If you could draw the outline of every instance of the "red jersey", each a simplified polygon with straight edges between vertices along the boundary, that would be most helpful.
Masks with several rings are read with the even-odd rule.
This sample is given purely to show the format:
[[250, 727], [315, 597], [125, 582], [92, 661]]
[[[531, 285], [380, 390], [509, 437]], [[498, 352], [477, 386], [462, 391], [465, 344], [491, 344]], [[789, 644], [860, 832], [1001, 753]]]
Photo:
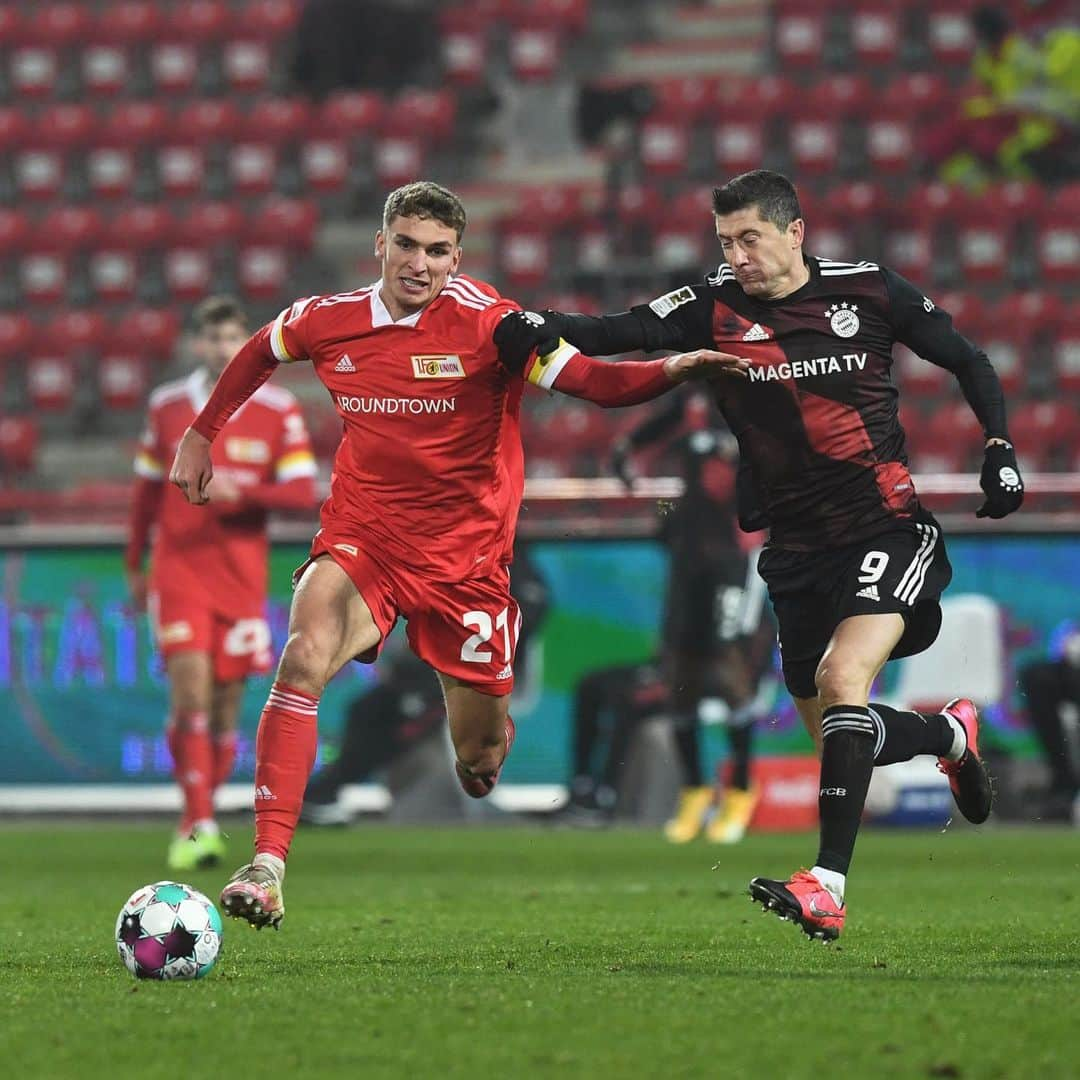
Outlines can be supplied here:
[[[266, 524], [268, 511], [256, 496], [267, 486], [315, 476], [316, 466], [303, 416], [294, 395], [279, 387], [263, 386], [232, 416], [210, 451], [215, 475], [229, 477], [247, 495], [237, 504], [222, 503], [208, 510], [190, 505], [179, 490], [166, 483], [154, 519], [157, 528], [152, 551], [151, 589], [158, 592], [164, 582], [174, 587], [180, 577], [190, 589], [201, 591], [221, 614], [245, 614], [263, 607], [266, 590], [268, 543]], [[149, 481], [165, 481], [181, 437], [208, 400], [211, 384], [207, 373], [200, 369], [185, 379], [164, 384], [150, 395], [148, 420], [135, 461], [135, 474]], [[129, 564], [141, 560], [142, 550], [129, 552]]]
[[322, 525], [338, 534], [354, 535], [437, 580], [451, 581], [486, 575], [509, 560], [525, 476], [518, 415], [525, 378], [502, 367], [492, 337], [497, 321], [519, 305], [500, 297], [493, 287], [456, 275], [422, 311], [394, 323], [379, 295], [379, 282], [351, 293], [300, 300], [280, 314], [270, 328], [269, 343], [278, 362], [310, 361], [344, 422], [344, 437], [335, 457], [330, 496], [322, 510]]

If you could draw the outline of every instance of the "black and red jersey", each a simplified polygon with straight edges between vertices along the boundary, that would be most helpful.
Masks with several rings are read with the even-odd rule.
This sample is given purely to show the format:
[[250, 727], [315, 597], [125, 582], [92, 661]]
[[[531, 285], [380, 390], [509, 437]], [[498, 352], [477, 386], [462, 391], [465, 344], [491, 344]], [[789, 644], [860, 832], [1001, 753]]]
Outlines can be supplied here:
[[713, 381], [715, 400], [739, 444], [744, 482], [748, 477], [752, 492], [740, 494], [740, 507], [755, 505], [761, 516], [748, 524], [768, 524], [772, 546], [808, 550], [859, 541], [917, 513], [919, 501], [907, 465], [905, 435], [898, 418], [897, 389], [891, 378], [893, 345], [898, 342], [955, 374], [988, 434], [1007, 438], [1000, 384], [985, 354], [955, 330], [950, 317], [901, 276], [872, 262], [847, 263], [806, 256], [810, 279], [799, 290], [778, 300], [757, 299], [745, 293], [726, 263], [701, 284], [685, 285], [627, 313], [590, 320], [582, 316], [555, 316], [561, 334], [575, 345], [594, 354], [635, 348], [686, 351], [706, 347], [749, 358], [753, 365], [748, 378], [722, 376]]

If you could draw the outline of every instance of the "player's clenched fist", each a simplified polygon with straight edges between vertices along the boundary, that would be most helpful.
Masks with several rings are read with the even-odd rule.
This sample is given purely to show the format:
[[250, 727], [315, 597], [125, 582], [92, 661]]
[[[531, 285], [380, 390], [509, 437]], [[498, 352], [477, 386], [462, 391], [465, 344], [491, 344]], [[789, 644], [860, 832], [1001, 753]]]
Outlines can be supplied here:
[[665, 372], [672, 381], [680, 382], [693, 378], [708, 378], [723, 374], [745, 377], [752, 363], [748, 359], [708, 349], [702, 349], [670, 356], [665, 361], [664, 366]]
[[213, 476], [213, 469], [210, 457], [210, 441], [189, 427], [180, 440], [169, 477], [170, 481], [183, 492], [190, 504], [199, 505], [207, 503], [209, 499], [207, 488]]

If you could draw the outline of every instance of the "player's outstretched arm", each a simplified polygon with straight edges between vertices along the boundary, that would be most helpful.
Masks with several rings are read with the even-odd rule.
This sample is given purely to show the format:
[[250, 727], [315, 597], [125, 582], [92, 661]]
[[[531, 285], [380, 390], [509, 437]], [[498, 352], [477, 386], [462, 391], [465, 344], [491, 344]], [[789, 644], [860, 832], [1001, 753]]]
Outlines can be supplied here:
[[981, 423], [986, 439], [980, 485], [986, 498], [976, 513], [977, 517], [1002, 518], [1019, 509], [1023, 501], [1024, 487], [1015, 453], [1008, 434], [1005, 400], [999, 377], [986, 354], [954, 328], [951, 317], [900, 275], [884, 269], [893, 323], [898, 339], [923, 358], [954, 373], [966, 400]]
[[209, 445], [227, 421], [246, 400], [270, 377], [278, 363], [269, 344], [269, 327], [264, 327], [245, 343], [222, 372], [205, 406], [185, 433], [178, 446], [169, 478], [184, 494], [191, 504], [202, 505], [209, 500], [207, 488], [213, 475]]

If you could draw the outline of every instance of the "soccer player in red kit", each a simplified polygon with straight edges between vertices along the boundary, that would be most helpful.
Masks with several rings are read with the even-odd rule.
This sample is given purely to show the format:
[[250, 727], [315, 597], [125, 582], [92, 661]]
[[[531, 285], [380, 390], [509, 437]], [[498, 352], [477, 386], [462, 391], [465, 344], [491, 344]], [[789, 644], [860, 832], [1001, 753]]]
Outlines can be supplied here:
[[[212, 513], [193, 508], [179, 491], [165, 484], [167, 470], [182, 436], [208, 399], [213, 382], [248, 337], [247, 319], [237, 301], [225, 296], [205, 300], [194, 313], [194, 348], [202, 365], [186, 378], [162, 385], [151, 394], [147, 424], [135, 461], [136, 481], [126, 562], [130, 590], [136, 606], [149, 608], [157, 644], [163, 656], [170, 689], [169, 745], [184, 803], [183, 815], [167, 856], [170, 869], [181, 871], [218, 862], [225, 848], [214, 819], [213, 791], [230, 776], [235, 757], [236, 721], [246, 677], [270, 669], [270, 636], [265, 617], [268, 544], [266, 526], [269, 511], [312, 509], [316, 502], [315, 465], [303, 417], [294, 396], [282, 388], [264, 387], [233, 415], [213, 449]], [[142, 568], [151, 528], [156, 528], [149, 576]]]
[[345, 428], [311, 558], [297, 571], [288, 638], [262, 719], [256, 747], [255, 858], [235, 874], [220, 898], [227, 913], [260, 927], [281, 923], [285, 861], [315, 756], [317, 703], [327, 681], [353, 657], [371, 662], [398, 617], [405, 617], [410, 645], [440, 675], [461, 784], [469, 795], [480, 798], [492, 790], [514, 739], [514, 726], [508, 713], [519, 618], [508, 571], [524, 479], [518, 412], [525, 381], [612, 407], [650, 400], [693, 374], [743, 373], [743, 360], [709, 350], [652, 361], [614, 364], [593, 360], [557, 340], [536, 345], [527, 315], [488, 285], [457, 274], [466, 212], [455, 195], [436, 184], [420, 181], [390, 194], [374, 247], [382, 269], [380, 281], [354, 292], [299, 300], [253, 336], [224, 371], [208, 402], [181, 442], [170, 477], [194, 504], [212, 500], [210, 444], [233, 411], [283, 363], [308, 360], [329, 391]]

